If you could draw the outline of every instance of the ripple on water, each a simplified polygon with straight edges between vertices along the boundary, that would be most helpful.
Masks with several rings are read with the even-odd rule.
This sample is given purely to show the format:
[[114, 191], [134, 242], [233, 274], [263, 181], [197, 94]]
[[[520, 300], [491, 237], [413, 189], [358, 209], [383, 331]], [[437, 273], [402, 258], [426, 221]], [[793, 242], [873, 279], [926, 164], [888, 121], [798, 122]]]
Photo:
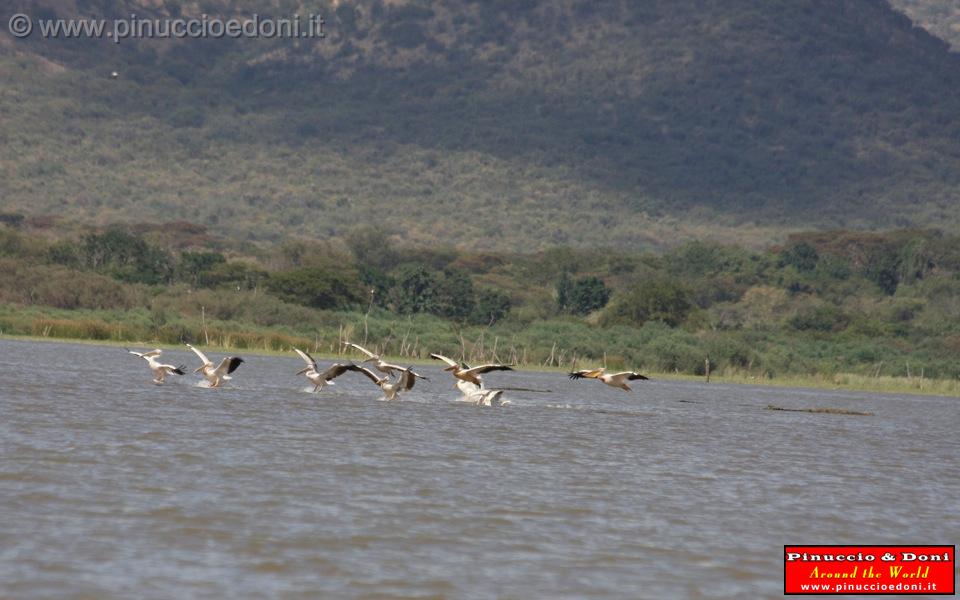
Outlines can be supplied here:
[[[954, 442], [960, 407], [954, 399], [861, 395], [661, 382], [630, 394], [597, 386], [572, 386], [555, 374], [516, 372], [492, 376], [490, 384], [553, 390], [549, 395], [511, 391], [512, 407], [486, 410], [456, 403], [442, 372], [431, 366], [406, 402], [384, 403], [359, 379], [309, 397], [290, 375], [302, 364], [296, 357], [251, 357], [230, 384], [218, 390], [200, 389], [191, 382], [157, 387], [144, 381], [143, 364], [116, 362], [117, 348], [0, 341], [0, 357], [11, 365], [0, 373], [0, 481], [5, 501], [0, 516], [0, 583], [10, 597], [279, 597], [474, 598], [775, 597], [781, 595], [783, 543], [897, 542], [958, 537], [960, 485], [952, 475], [957, 458]], [[103, 374], [80, 382], [56, 380], [37, 366], [65, 355], [80, 372]], [[791, 408], [833, 406], [876, 413], [872, 418], [767, 411], [769, 404]], [[192, 360], [192, 356], [170, 349], [170, 360]]]

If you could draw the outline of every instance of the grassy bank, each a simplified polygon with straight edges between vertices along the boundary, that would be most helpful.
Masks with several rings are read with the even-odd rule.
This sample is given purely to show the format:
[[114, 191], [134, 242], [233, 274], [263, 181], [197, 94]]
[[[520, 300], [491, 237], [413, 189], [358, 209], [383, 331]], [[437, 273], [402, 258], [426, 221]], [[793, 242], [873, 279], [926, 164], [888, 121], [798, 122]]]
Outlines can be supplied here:
[[[709, 383], [716, 384], [822, 389], [899, 394], [947, 396], [960, 397], [960, 380], [932, 379], [921, 376], [900, 377], [883, 375], [869, 376], [852, 373], [813, 374], [759, 375], [740, 370], [727, 368], [711, 374]], [[242, 336], [231, 335], [213, 338], [210, 343], [198, 342], [201, 347], [230, 352], [242, 351], [248, 354], [268, 356], [292, 356], [292, 347], [308, 348], [317, 360], [330, 361], [348, 359], [361, 360], [357, 354], [312, 346], [309, 339], [277, 335], [257, 337], [257, 333], [247, 332]], [[153, 339], [125, 339], [121, 337], [95, 338], [23, 334], [0, 328], [0, 339], [8, 339], [39, 342], [63, 342], [104, 346], [132, 346], [183, 350], [183, 342], [172, 343]], [[643, 370], [653, 380], [696, 382], [707, 382], [705, 375], [671, 371]], [[517, 370], [551, 372], [561, 375], [569, 371], [574, 365], [548, 365], [528, 362], [516, 364]], [[386, 354], [385, 358], [389, 361], [413, 365], [438, 364], [435, 360], [422, 356], [403, 356]], [[240, 340], [247, 344], [241, 347], [225, 343], [232, 340]], [[84, 331], [81, 327], [64, 331]], [[292, 342], [292, 345], [283, 345], [283, 341]], [[122, 333], [122, 326], [117, 331]]]

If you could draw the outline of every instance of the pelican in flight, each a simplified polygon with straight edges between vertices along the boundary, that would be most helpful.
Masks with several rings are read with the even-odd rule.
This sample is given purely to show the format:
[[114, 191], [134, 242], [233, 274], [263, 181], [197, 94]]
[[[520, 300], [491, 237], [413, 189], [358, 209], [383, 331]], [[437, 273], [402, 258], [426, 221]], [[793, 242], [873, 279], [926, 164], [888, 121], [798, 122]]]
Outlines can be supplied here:
[[[392, 376], [405, 370], [404, 367], [384, 361], [380, 355], [376, 354], [361, 346], [350, 342], [344, 342], [344, 345], [349, 346], [357, 350], [368, 357], [362, 361], [364, 363], [373, 362], [376, 369], [385, 374]], [[416, 378], [420, 376], [415, 374]]]
[[204, 364], [195, 370], [195, 373], [200, 372], [203, 376], [210, 384], [210, 386], [215, 388], [220, 386], [221, 381], [233, 379], [228, 375], [235, 371], [244, 360], [238, 357], [226, 357], [215, 367], [211, 361], [199, 350], [190, 344], [186, 344], [200, 359]]
[[180, 375], [185, 375], [184, 365], [177, 366], [161, 363], [157, 360], [162, 353], [162, 349], [157, 349], [143, 353], [138, 352], [127, 349], [127, 352], [131, 354], [146, 360], [154, 375], [153, 382], [159, 385], [163, 383], [167, 374], [174, 373]]
[[306, 362], [307, 366], [296, 373], [296, 375], [304, 374], [309, 381], [314, 384], [314, 393], [321, 391], [326, 384], [334, 385], [333, 379], [334, 379], [349, 370], [353, 371], [360, 368], [353, 364], [342, 364], [338, 363], [331, 366], [328, 369], [321, 371], [315, 359], [307, 353], [296, 348], [293, 350]]
[[392, 381], [387, 377], [379, 377], [369, 369], [353, 365], [354, 369], [364, 374], [382, 389], [386, 399], [390, 401], [398, 399], [400, 392], [409, 390], [413, 388], [417, 378], [423, 378], [416, 374], [409, 368], [403, 369], [399, 377], [396, 381]]
[[513, 370], [511, 366], [498, 364], [488, 364], [470, 368], [465, 364], [459, 363], [445, 356], [438, 354], [430, 354], [431, 358], [443, 361], [449, 366], [443, 370], [451, 372], [454, 377], [460, 380], [472, 383], [479, 387], [483, 386], [480, 375], [493, 371], [509, 371]]
[[471, 382], [457, 379], [456, 385], [463, 395], [464, 399], [462, 401], [471, 403], [480, 406], [504, 406], [512, 403], [508, 400], [501, 400], [503, 390], [497, 390], [485, 389]]
[[569, 374], [570, 378], [575, 380], [584, 378], [597, 379], [603, 383], [612, 387], [616, 387], [631, 392], [631, 388], [625, 383], [629, 380], [649, 380], [647, 376], [631, 371], [609, 374], [605, 374], [605, 368], [599, 368], [597, 369], [576, 371]]

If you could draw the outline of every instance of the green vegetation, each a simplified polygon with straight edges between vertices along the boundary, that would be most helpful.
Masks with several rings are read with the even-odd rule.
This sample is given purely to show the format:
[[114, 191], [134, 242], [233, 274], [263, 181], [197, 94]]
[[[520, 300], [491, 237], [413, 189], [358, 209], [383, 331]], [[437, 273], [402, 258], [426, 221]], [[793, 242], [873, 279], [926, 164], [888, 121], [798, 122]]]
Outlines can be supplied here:
[[0, 9], [0, 23], [15, 9], [38, 16], [137, 16], [321, 12], [328, 22], [325, 40], [124, 40], [120, 43], [0, 38], [0, 196], [5, 210], [35, 217], [54, 215], [89, 225], [183, 219], [244, 240], [278, 242], [290, 235], [329, 240], [347, 237], [353, 224], [375, 220], [416, 244], [450, 243], [467, 250], [534, 252], [558, 245], [663, 251], [683, 239], [710, 239], [761, 247], [800, 227], [887, 228], [960, 225], [955, 192], [960, 165], [960, 67], [945, 45], [884, 3], [862, 0], [701, 2], [697, 0], [449, 2], [355, 0], [349, 2], [210, 0], [195, 4], [122, 0], [26, 0]]
[[960, 237], [929, 230], [903, 230], [880, 233], [841, 231], [795, 234], [786, 244], [759, 251], [709, 242], [689, 242], [663, 254], [557, 248], [533, 254], [477, 253], [403, 245], [390, 236], [381, 239], [378, 266], [359, 263], [365, 247], [301, 241], [263, 248], [228, 243], [192, 226], [116, 227], [94, 232], [67, 226], [59, 236], [45, 228], [41, 237], [28, 220], [6, 215], [0, 230], [0, 330], [3, 334], [174, 344], [189, 342], [278, 351], [298, 345], [323, 353], [337, 353], [342, 340], [350, 339], [412, 362], [437, 351], [473, 361], [494, 359], [529, 365], [563, 367], [596, 365], [638, 368], [653, 372], [703, 375], [707, 359], [716, 378], [738, 381], [781, 381], [813, 376], [827, 384], [896, 388], [890, 377], [908, 378], [908, 389], [953, 393], [960, 375]]

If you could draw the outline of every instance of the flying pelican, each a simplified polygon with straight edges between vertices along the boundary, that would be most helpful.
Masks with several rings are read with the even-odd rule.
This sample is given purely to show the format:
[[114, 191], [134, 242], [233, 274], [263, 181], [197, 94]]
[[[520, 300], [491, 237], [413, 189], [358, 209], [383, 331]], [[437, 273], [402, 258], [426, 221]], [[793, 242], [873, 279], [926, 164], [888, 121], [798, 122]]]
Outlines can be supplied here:
[[154, 375], [153, 382], [159, 385], [163, 383], [165, 378], [168, 374], [173, 373], [180, 375], [184, 375], [185, 365], [176, 366], [169, 364], [161, 364], [157, 359], [162, 353], [162, 349], [156, 349], [148, 352], [142, 353], [126, 349], [129, 353], [146, 360]]
[[464, 401], [469, 402], [478, 406], [504, 406], [512, 403], [508, 400], [500, 400], [504, 390], [492, 390], [482, 388], [471, 382], [463, 380], [457, 380], [456, 385], [464, 397]]
[[648, 380], [648, 377], [638, 373], [630, 371], [611, 374], [605, 374], [605, 367], [592, 370], [582, 370], [570, 373], [570, 379], [577, 379], [586, 378], [597, 379], [603, 383], [612, 387], [616, 387], [628, 391], [632, 390], [625, 382], [629, 380]]
[[201, 372], [204, 378], [210, 383], [210, 387], [220, 387], [220, 381], [233, 379], [229, 375], [237, 369], [244, 360], [238, 357], [226, 357], [215, 368], [211, 361], [199, 350], [190, 344], [186, 344], [200, 359], [204, 364], [193, 372]]
[[314, 392], [320, 392], [326, 384], [334, 385], [333, 379], [341, 375], [348, 370], [357, 370], [360, 368], [353, 364], [342, 364], [338, 363], [321, 372], [316, 361], [311, 355], [296, 348], [293, 350], [306, 362], [307, 366], [296, 373], [297, 375], [304, 374], [310, 382], [315, 385]]
[[379, 377], [369, 369], [353, 365], [354, 369], [364, 374], [380, 387], [384, 393], [386, 399], [391, 401], [399, 398], [399, 393], [403, 391], [407, 391], [413, 388], [418, 376], [409, 368], [404, 369], [397, 380], [392, 383], [388, 377]]
[[[349, 342], [344, 342], [344, 345], [354, 348], [368, 357], [362, 363], [373, 362], [376, 369], [390, 376], [405, 370], [402, 366], [385, 362], [380, 355], [376, 354], [357, 344]], [[414, 373], [416, 377], [422, 377]]]
[[492, 371], [508, 371], [513, 370], [511, 366], [498, 364], [488, 364], [470, 368], [465, 364], [461, 364], [445, 356], [438, 354], [431, 354], [430, 357], [445, 362], [448, 366], [444, 371], [450, 371], [455, 378], [472, 383], [482, 388], [482, 382], [479, 376]]

